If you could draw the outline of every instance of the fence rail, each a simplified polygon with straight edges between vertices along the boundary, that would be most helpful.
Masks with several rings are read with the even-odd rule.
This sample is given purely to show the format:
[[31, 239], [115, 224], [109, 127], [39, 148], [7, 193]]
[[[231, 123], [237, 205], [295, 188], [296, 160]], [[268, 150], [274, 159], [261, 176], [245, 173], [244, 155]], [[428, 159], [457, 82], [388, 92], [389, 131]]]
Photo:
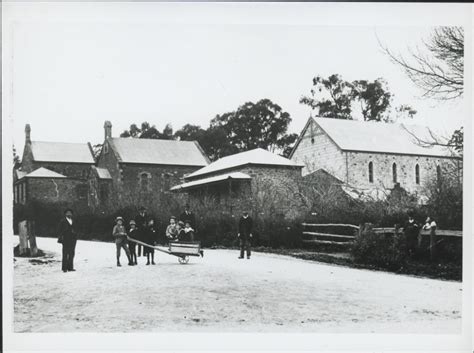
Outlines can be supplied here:
[[[336, 228], [350, 228], [355, 230], [359, 233], [362, 231], [361, 227], [356, 225], [348, 224], [323, 223], [319, 224], [313, 223], [302, 223], [303, 229], [302, 233], [303, 237], [302, 242], [309, 244], [329, 244], [346, 245], [350, 244], [354, 241], [356, 236], [355, 231], [353, 235], [332, 233], [327, 233], [327, 229], [332, 227]], [[431, 234], [431, 230], [420, 230], [420, 236], [430, 236], [430, 252], [434, 253], [434, 246], [445, 237], [449, 237], [462, 238], [462, 231], [450, 230], [436, 229], [435, 234]], [[378, 227], [371, 230], [376, 234], [385, 235], [403, 234], [404, 228], [388, 227]], [[313, 228], [319, 228], [321, 227], [326, 227], [325, 232], [319, 232]]]

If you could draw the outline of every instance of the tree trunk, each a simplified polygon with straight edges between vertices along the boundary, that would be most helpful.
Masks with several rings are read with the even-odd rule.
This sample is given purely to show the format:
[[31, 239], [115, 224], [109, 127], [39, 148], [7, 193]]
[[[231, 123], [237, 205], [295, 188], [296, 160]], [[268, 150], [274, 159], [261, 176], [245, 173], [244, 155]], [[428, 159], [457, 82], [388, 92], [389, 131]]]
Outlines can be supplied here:
[[30, 249], [30, 255], [32, 256], [36, 256], [38, 252], [38, 250], [36, 242], [36, 238], [35, 225], [34, 221], [27, 221], [28, 227], [28, 237]]

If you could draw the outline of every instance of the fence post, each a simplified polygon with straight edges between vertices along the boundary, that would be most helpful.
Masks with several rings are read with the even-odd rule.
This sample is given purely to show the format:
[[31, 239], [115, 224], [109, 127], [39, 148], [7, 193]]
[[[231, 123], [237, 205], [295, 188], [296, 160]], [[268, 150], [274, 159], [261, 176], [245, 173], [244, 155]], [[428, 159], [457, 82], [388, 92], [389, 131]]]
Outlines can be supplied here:
[[436, 254], [436, 230], [435, 228], [431, 228], [430, 231], [430, 260], [433, 261], [435, 260]]
[[19, 222], [19, 251], [20, 255], [24, 255], [27, 253], [28, 249], [28, 225], [26, 220]]
[[27, 221], [28, 227], [27, 226], [28, 232], [28, 237], [30, 248], [30, 255], [32, 256], [36, 256], [38, 252], [37, 244], [36, 243], [36, 239], [35, 222], [33, 221]]

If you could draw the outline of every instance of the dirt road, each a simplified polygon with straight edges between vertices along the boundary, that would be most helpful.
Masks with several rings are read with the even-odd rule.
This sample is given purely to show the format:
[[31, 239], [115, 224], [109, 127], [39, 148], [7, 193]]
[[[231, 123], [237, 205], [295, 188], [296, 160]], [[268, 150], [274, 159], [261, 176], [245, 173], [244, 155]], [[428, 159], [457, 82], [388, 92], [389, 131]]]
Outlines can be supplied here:
[[461, 283], [436, 280], [334, 266], [277, 255], [255, 253], [251, 260], [238, 260], [236, 251], [220, 250], [206, 250], [204, 258], [192, 258], [188, 265], [180, 265], [175, 257], [160, 253], [156, 254], [157, 266], [146, 266], [144, 258], [140, 256], [138, 266], [128, 267], [122, 254], [123, 268], [115, 267], [115, 244], [78, 241], [76, 253], [76, 272], [62, 273], [60, 263], [60, 245], [53, 239], [37, 238], [39, 248], [50, 253], [52, 257], [43, 263], [22, 258], [16, 259], [14, 273], [15, 332], [140, 332], [199, 331], [266, 332], [285, 331], [289, 332], [404, 333], [458, 333], [461, 329]]

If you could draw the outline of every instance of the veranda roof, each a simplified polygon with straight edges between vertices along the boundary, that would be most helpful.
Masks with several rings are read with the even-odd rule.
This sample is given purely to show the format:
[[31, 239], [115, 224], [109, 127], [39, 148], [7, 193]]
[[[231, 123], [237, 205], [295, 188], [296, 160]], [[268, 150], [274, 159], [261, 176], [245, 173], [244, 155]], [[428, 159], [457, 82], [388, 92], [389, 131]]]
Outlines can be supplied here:
[[239, 153], [221, 158], [205, 167], [198, 170], [186, 176], [186, 178], [192, 178], [203, 175], [244, 165], [249, 164], [297, 167], [304, 167], [301, 165], [284, 157], [260, 148], [255, 149]]
[[30, 173], [25, 176], [27, 178], [65, 178], [67, 177], [63, 175], [55, 172], [43, 167], [37, 169]]
[[179, 191], [192, 188], [223, 181], [231, 179], [232, 180], [250, 180], [251, 178], [250, 176], [244, 173], [240, 172], [230, 173], [201, 179], [194, 181], [188, 182], [175, 186], [170, 189], [172, 191]]

